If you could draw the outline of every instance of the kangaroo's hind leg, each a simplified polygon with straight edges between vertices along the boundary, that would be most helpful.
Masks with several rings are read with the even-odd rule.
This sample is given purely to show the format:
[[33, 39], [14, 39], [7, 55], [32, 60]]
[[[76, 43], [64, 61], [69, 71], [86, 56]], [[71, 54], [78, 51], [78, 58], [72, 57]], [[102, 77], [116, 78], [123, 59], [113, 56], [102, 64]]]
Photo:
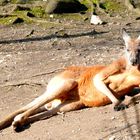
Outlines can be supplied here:
[[59, 113], [63, 113], [71, 111], [80, 109], [86, 106], [79, 100], [69, 100], [65, 102], [64, 102], [56, 107], [50, 110], [46, 111], [43, 112], [34, 116], [32, 116], [28, 118], [26, 124], [32, 123], [36, 121], [42, 120], [53, 116]]
[[[3, 120], [0, 121], [0, 130], [1, 130], [11, 125], [13, 120], [14, 120], [14, 117], [17, 116], [17, 115], [22, 113], [28, 110], [38, 103], [42, 101], [46, 96], [47, 95], [45, 94], [50, 95], [46, 92], [40, 96], [39, 97], [35, 99], [31, 102], [19, 109], [6, 116]], [[56, 82], [56, 78], [54, 77], [50, 82], [48, 85], [48, 89], [50, 89], [52, 87], [53, 89], [53, 86], [51, 85], [55, 85], [55, 83], [59, 86]], [[40, 111], [43, 111], [41, 109], [45, 109], [43, 108], [40, 109]], [[71, 82], [73, 81], [71, 80], [70, 80]], [[60, 81], [61, 83], [61, 78]], [[34, 113], [36, 113], [35, 111]], [[58, 81], [58, 78], [57, 79]]]
[[38, 101], [37, 100], [35, 105], [34, 105], [29, 109], [23, 113], [18, 115], [14, 118], [14, 120], [12, 124], [14, 129], [17, 130], [21, 128], [26, 122], [29, 116], [30, 116], [39, 108], [47, 103], [48, 103], [55, 99], [59, 99], [59, 97], [64, 96], [62, 95], [66, 94], [75, 87], [76, 87], [78, 83], [75, 80], [61, 77], [59, 76], [57, 76], [53, 78], [48, 85], [46, 92], [42, 95], [42, 99]]
[[21, 113], [25, 112], [26, 111], [32, 107], [37, 103], [41, 101], [42, 101], [42, 100], [44, 97], [44, 95], [42, 95], [40, 96], [34, 100], [30, 103], [15, 111], [8, 115], [2, 120], [0, 122], [0, 130], [1, 130], [11, 125], [14, 118], [16, 116]]

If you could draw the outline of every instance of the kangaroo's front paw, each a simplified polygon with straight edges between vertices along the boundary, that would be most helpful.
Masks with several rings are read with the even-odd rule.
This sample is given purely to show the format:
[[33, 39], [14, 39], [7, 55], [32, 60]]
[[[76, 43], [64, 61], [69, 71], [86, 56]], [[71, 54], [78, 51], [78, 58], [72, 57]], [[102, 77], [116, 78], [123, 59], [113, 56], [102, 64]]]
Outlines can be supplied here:
[[128, 105], [123, 104], [119, 104], [114, 106], [114, 110], [117, 111], [123, 110], [129, 107], [128, 106]]
[[23, 114], [21, 114], [17, 115], [14, 119], [13, 124], [12, 122], [12, 126], [14, 130], [14, 131], [19, 132], [23, 130], [25, 128], [23, 127], [25, 123], [25, 120], [23, 116], [21, 115]]

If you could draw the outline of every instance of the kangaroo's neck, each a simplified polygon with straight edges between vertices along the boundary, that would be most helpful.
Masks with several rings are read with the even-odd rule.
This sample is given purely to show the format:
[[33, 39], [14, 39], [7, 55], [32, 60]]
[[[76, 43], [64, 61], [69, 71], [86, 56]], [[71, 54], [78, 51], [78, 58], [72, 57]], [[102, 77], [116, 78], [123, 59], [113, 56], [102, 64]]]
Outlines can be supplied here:
[[122, 57], [116, 61], [119, 63], [120, 67], [124, 69], [124, 70], [128, 70], [137, 69], [140, 71], [140, 65], [136, 65], [134, 66], [128, 61], [129, 60], [125, 58], [127, 57]]

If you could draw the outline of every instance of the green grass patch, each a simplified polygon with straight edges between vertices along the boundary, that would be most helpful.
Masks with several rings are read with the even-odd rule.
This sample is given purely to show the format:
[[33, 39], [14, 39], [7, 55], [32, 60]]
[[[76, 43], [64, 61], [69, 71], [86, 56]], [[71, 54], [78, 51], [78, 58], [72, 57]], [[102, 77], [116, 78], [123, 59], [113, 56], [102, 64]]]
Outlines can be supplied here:
[[40, 6], [35, 6], [37, 7], [33, 7], [31, 10], [31, 13], [36, 17], [42, 18], [43, 16], [44, 18], [45, 13], [45, 9]]
[[16, 19], [18, 17], [14, 16], [9, 16], [11, 17], [6, 17], [0, 18], [0, 24], [4, 25], [8, 25], [13, 24], [13, 23]]
[[100, 3], [100, 7], [104, 9], [104, 10], [109, 12], [110, 11], [114, 11], [115, 12], [124, 10], [124, 6], [116, 1], [117, 0], [107, 0], [104, 2]]
[[29, 11], [16, 11], [12, 13], [14, 14], [18, 17], [23, 19], [25, 21], [23, 22], [30, 23], [32, 22], [32, 19], [31, 18], [27, 16], [27, 12]]

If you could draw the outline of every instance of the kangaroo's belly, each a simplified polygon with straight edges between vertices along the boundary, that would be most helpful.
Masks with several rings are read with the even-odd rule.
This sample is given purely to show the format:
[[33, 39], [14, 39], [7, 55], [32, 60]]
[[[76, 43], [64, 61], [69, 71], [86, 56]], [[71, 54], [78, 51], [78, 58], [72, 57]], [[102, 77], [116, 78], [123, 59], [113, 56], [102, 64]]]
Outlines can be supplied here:
[[79, 89], [80, 98], [85, 105], [86, 106], [90, 107], [94, 107], [103, 106], [108, 104], [111, 103], [110, 99], [104, 94], [102, 93], [98, 90], [96, 88], [91, 81], [91, 85], [90, 83], [88, 87], [89, 88], [83, 87]]

